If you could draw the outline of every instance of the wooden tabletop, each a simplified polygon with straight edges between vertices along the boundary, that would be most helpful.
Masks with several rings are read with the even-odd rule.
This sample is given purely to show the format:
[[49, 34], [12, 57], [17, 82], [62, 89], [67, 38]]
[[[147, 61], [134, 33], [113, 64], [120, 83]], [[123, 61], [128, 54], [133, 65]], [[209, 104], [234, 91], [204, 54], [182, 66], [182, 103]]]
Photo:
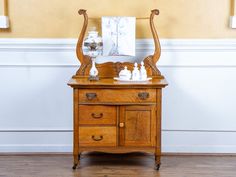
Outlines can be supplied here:
[[68, 85], [74, 88], [163, 88], [168, 85], [167, 80], [166, 82], [165, 78], [153, 78], [152, 80], [148, 81], [139, 82], [138, 80], [137, 82], [131, 81], [117, 81], [112, 78], [100, 78], [100, 80], [96, 81], [89, 81], [87, 77], [80, 77], [76, 78], [72, 78], [68, 83]]

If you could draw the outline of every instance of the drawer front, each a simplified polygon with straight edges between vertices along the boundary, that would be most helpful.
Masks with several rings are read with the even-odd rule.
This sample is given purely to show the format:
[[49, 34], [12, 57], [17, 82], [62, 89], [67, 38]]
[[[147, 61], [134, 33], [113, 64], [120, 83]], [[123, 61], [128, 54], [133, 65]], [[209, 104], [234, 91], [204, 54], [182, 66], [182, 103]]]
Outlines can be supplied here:
[[116, 108], [115, 106], [110, 106], [88, 105], [80, 105], [79, 108], [79, 121], [80, 125], [99, 125], [97, 124], [104, 125], [116, 125], [116, 117], [117, 113]]
[[79, 102], [82, 103], [88, 103], [86, 104], [93, 103], [117, 103], [115, 104], [122, 103], [155, 103], [156, 101], [156, 89], [80, 89], [79, 92]]
[[79, 127], [79, 145], [82, 146], [91, 146], [95, 147], [108, 146], [116, 146], [117, 144], [117, 138], [116, 127]]

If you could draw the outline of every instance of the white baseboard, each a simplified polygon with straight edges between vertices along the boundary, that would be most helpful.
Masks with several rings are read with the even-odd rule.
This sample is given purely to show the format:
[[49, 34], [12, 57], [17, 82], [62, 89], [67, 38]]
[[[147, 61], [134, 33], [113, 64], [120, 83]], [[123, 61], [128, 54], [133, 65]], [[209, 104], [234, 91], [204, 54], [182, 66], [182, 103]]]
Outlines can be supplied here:
[[[231, 140], [236, 136], [236, 132], [217, 132], [185, 131], [168, 131], [164, 130], [162, 133], [162, 152], [165, 153], [210, 153], [208, 154], [215, 153], [236, 153], [236, 145], [234, 141]], [[11, 132], [1, 132], [0, 137], [2, 140], [0, 143], [0, 152], [8, 153], [15, 152], [25, 153], [30, 152], [38, 152], [42, 153], [51, 152], [72, 152], [72, 132], [62, 132], [58, 130], [56, 131], [40, 130], [39, 132], [35, 131], [17, 131], [15, 130]]]
[[28, 144], [21, 145], [15, 144], [16, 145], [10, 144], [12, 145], [6, 144], [4, 145], [0, 145], [0, 153], [35, 153], [49, 153], [47, 152], [54, 153], [59, 153], [72, 152], [72, 145], [62, 144], [58, 144], [54, 145], [50, 144], [32, 144], [34, 145]]

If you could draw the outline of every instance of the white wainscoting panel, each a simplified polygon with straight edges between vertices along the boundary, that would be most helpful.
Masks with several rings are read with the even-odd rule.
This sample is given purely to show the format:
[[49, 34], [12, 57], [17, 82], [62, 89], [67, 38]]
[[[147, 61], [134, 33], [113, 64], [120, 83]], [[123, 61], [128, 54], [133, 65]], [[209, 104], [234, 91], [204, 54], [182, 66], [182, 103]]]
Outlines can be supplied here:
[[[236, 153], [236, 113], [235, 108], [236, 92], [236, 39], [230, 39], [208, 40], [180, 39], [176, 40], [166, 39], [161, 39], [162, 53], [160, 60], [157, 64], [162, 73], [166, 78], [170, 85], [163, 90], [162, 145], [163, 152], [211, 153]], [[80, 64], [76, 58], [75, 51], [76, 39], [0, 39], [0, 152], [72, 152], [72, 89], [67, 86], [67, 82], [76, 71]], [[136, 40], [136, 51], [137, 57], [127, 59], [131, 61], [137, 60], [138, 61], [147, 55], [152, 54], [154, 48], [152, 40]], [[109, 60], [117, 61], [120, 58], [108, 58], [100, 57], [97, 62], [103, 62]]]

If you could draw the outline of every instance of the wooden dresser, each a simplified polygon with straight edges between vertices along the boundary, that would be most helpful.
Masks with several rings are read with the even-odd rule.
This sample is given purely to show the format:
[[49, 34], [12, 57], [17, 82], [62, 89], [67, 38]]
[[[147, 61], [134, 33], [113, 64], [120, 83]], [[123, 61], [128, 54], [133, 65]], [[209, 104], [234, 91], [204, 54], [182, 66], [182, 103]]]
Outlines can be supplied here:
[[111, 78], [102, 78], [98, 81], [94, 82], [88, 81], [88, 78], [75, 78], [70, 80], [69, 85], [73, 87], [74, 95], [74, 152], [74, 169], [79, 163], [79, 154], [85, 151], [96, 151], [117, 153], [132, 152], [136, 151], [151, 152], [155, 153], [157, 169], [160, 165], [161, 145], [161, 100], [162, 88], [167, 85], [165, 79], [154, 79], [146, 83], [132, 83], [132, 85], [115, 81]]
[[154, 40], [155, 48], [154, 54], [147, 57], [143, 60], [149, 77], [153, 77], [151, 81], [143, 82], [123, 82], [115, 81], [112, 77], [117, 77], [120, 70], [127, 66], [129, 70], [133, 68], [133, 63], [109, 62], [95, 65], [99, 72], [100, 81], [89, 81], [88, 77], [91, 66], [91, 59], [87, 56], [83, 54], [82, 45], [88, 21], [86, 10], [81, 9], [78, 13], [84, 16], [84, 24], [77, 44], [76, 53], [81, 65], [79, 69], [69, 82], [68, 85], [73, 88], [74, 121], [73, 142], [73, 149], [74, 163], [73, 168], [75, 170], [80, 161], [80, 153], [87, 151], [96, 151], [116, 153], [139, 152], [152, 152], [155, 156], [156, 167], [158, 170], [160, 166], [161, 146], [161, 111], [162, 89], [168, 84], [157, 68], [156, 63], [160, 56], [160, 45], [155, 27], [153, 21], [154, 16], [159, 14], [158, 10], [152, 10], [150, 17], [150, 25]]

